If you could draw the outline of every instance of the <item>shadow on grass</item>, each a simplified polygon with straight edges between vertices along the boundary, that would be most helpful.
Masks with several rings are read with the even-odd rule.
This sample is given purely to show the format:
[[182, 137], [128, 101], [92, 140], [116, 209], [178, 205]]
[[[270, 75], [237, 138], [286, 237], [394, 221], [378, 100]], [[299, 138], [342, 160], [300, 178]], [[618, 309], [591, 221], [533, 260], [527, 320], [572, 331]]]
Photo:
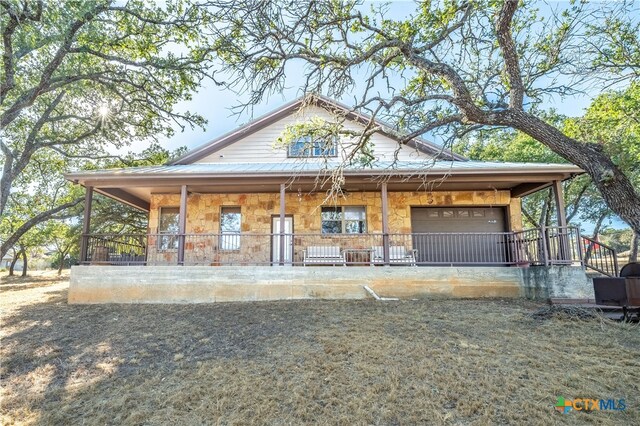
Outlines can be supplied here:
[[[587, 334], [597, 322], [568, 323], [555, 318], [544, 324], [528, 315], [540, 305], [522, 301], [476, 300], [452, 300], [381, 303], [369, 301], [312, 301], [183, 305], [67, 305], [65, 291], [50, 292], [48, 300], [20, 307], [3, 324], [1, 377], [8, 395], [3, 404], [5, 419], [14, 420], [19, 415], [34, 423], [84, 422], [89, 423], [211, 423], [222, 419], [228, 422], [311, 422], [319, 416], [329, 423], [474, 422], [507, 422], [526, 418], [548, 419], [554, 394], [561, 391], [591, 391], [595, 397], [600, 388], [620, 393], [634, 381], [616, 376], [632, 366], [640, 341], [622, 327], [622, 338]], [[614, 344], [624, 360], [607, 371], [609, 355], [595, 359], [601, 350]], [[577, 375], [562, 372], [584, 345], [593, 345], [588, 354], [578, 355]], [[579, 377], [582, 371], [589, 373], [595, 364], [604, 378], [597, 386]], [[536, 414], [514, 411], [520, 401], [537, 401]], [[514, 399], [513, 409], [490, 402]], [[577, 339], [566, 334], [568, 325], [576, 332]]]

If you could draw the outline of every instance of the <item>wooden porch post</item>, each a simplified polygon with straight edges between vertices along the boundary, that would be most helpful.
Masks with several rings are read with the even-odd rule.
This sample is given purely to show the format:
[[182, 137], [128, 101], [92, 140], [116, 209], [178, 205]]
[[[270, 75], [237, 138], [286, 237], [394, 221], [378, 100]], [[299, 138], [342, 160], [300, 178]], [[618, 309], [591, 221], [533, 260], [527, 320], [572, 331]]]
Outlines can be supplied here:
[[80, 263], [88, 261], [88, 235], [90, 231], [90, 222], [92, 206], [93, 192], [93, 186], [86, 186], [84, 206], [84, 214], [82, 232], [80, 246]]
[[284, 183], [280, 185], [280, 200], [279, 223], [279, 255], [280, 265], [285, 265], [285, 207], [285, 190], [286, 186]]
[[560, 260], [571, 260], [568, 255], [569, 253], [568, 240], [567, 242], [568, 233], [566, 215], [566, 209], [563, 194], [562, 182], [556, 179], [553, 183], [553, 192], [555, 200], [556, 212], [557, 217], [559, 242]]
[[554, 194], [557, 213], [557, 218], [558, 226], [563, 227], [567, 226], [566, 216], [566, 212], [563, 194], [562, 182], [557, 180], [553, 182], [553, 192]]
[[382, 220], [383, 242], [383, 249], [384, 265], [390, 265], [389, 244], [389, 237], [388, 214], [388, 204], [387, 183], [383, 182], [381, 186], [381, 194]]
[[181, 190], [181, 194], [179, 212], [179, 225], [178, 248], [178, 265], [184, 265], [185, 243], [186, 222], [187, 206], [187, 185], [182, 185]]

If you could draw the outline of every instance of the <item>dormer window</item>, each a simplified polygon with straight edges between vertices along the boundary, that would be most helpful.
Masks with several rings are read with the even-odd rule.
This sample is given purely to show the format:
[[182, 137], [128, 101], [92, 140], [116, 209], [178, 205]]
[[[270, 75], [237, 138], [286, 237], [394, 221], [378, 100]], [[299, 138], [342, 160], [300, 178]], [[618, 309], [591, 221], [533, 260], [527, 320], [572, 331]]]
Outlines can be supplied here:
[[299, 138], [290, 144], [288, 150], [288, 156], [296, 158], [305, 157], [336, 157], [337, 155], [335, 138], [317, 138], [315, 139], [311, 136], [305, 136], [300, 138]]

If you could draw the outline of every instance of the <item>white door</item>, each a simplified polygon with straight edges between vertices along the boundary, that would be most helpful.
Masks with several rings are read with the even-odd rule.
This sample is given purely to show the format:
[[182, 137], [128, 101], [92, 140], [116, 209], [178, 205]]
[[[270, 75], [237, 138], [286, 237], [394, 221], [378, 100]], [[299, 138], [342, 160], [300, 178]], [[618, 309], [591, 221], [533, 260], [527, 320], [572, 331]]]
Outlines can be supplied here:
[[293, 240], [292, 236], [293, 230], [293, 217], [285, 217], [284, 226], [285, 224], [285, 234], [284, 238], [285, 242], [284, 260], [280, 260], [280, 236], [276, 235], [280, 232], [280, 217], [273, 217], [272, 222], [273, 235], [272, 240], [272, 263], [277, 264], [283, 261], [290, 266], [293, 256]]

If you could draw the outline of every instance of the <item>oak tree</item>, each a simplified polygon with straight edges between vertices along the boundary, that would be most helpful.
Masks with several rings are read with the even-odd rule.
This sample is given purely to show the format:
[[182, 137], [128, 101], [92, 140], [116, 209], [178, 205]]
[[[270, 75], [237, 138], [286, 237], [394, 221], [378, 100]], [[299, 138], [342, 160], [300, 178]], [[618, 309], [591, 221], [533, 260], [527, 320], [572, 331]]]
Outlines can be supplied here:
[[[234, 0], [211, 0], [212, 5], [228, 11], [225, 25], [209, 26], [209, 32], [215, 35], [217, 53], [226, 62], [225, 72], [235, 77], [235, 89], [252, 93], [248, 104], [255, 104], [287, 87], [289, 70], [304, 68], [304, 91], [323, 93], [336, 98], [352, 96], [355, 110], [364, 111], [393, 125], [406, 135], [404, 141], [423, 134], [440, 136], [449, 142], [471, 132], [487, 128], [512, 128], [542, 143], [559, 156], [585, 170], [609, 207], [636, 231], [640, 231], [640, 194], [606, 147], [597, 140], [574, 136], [545, 121], [540, 114], [541, 106], [551, 98], [571, 96], [613, 78], [617, 83], [637, 77], [638, 46], [632, 44], [638, 25], [638, 4], [611, 2], [592, 6], [584, 2], [569, 3], [540, 12], [536, 2], [511, 0], [453, 0], [419, 3], [412, 15], [405, 18], [393, 18], [389, 5], [372, 6], [356, 1], [324, 0], [297, 2]], [[357, 149], [366, 148], [369, 135], [376, 125], [373, 119], [364, 131]], [[606, 31], [614, 21], [620, 29], [608, 35]]]

